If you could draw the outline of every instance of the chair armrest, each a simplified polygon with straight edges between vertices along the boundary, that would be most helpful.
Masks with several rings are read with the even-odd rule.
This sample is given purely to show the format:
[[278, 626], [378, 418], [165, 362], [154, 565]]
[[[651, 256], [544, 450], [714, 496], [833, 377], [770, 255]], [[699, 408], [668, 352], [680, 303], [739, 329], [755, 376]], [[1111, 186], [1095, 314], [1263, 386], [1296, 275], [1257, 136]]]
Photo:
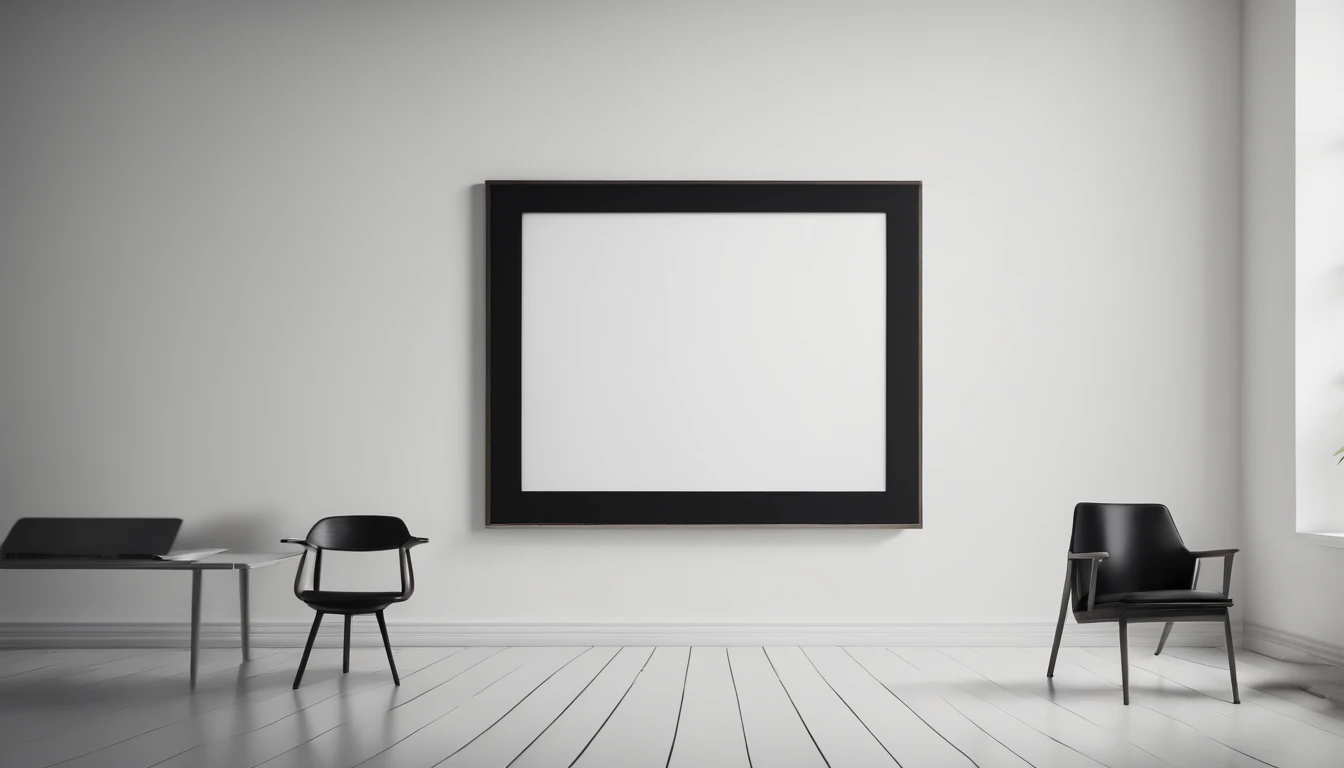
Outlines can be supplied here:
[[1088, 601], [1086, 610], [1092, 611], [1096, 595], [1096, 585], [1100, 562], [1110, 557], [1108, 552], [1075, 553], [1071, 552], [1067, 554], [1069, 561], [1081, 561], [1086, 560], [1091, 562], [1091, 572], [1088, 593]]
[[1200, 551], [1191, 551], [1190, 554], [1197, 558], [1201, 558], [1226, 556], [1230, 556], [1240, 552], [1236, 547], [1231, 549], [1206, 550]]
[[1068, 555], [1068, 560], [1100, 560], [1109, 558], [1109, 553], [1105, 552], [1079, 553], [1074, 553], [1070, 552]]
[[279, 540], [283, 543], [299, 545], [305, 549], [297, 566], [294, 584], [294, 595], [302, 601], [302, 584], [309, 551], [315, 553], [316, 563], [314, 567], [314, 590], [319, 589], [319, 584], [322, 555], [322, 548], [308, 542], [304, 539], [287, 538]]
[[429, 543], [427, 538], [410, 536], [401, 546], [398, 553], [399, 557], [401, 576], [402, 594], [393, 602], [401, 602], [409, 599], [415, 590], [413, 564], [411, 560], [410, 549], [420, 544]]
[[[1228, 597], [1230, 593], [1232, 566], [1234, 555], [1240, 551], [1236, 548], [1227, 549], [1196, 551], [1189, 552], [1197, 559], [1216, 557], [1222, 557], [1225, 559], [1223, 573], [1223, 593], [1224, 597]], [[1199, 573], [1196, 572], [1196, 579]]]

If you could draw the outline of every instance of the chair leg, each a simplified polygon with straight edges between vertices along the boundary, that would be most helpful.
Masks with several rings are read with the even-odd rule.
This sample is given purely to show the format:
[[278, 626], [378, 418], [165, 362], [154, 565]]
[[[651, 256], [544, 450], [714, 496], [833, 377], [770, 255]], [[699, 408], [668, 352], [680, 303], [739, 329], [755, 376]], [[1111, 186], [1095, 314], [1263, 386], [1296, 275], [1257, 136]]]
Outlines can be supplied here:
[[1225, 638], [1233, 697], [1233, 704], [1239, 704], [1240, 702], [1235, 663], [1232, 631], [1230, 621], [1230, 611], [1224, 616], [1225, 634]]
[[1123, 701], [1124, 705], [1129, 705], [1129, 680], [1128, 657], [1127, 628], [1127, 622], [1125, 618], [1119, 619], [1119, 632], [1120, 652], [1122, 672], [1122, 681]]
[[343, 672], [343, 674], [349, 672], [350, 652], [351, 620], [352, 618], [350, 614], [346, 614], [344, 618]]
[[1052, 678], [1055, 668], [1065, 622], [1070, 594], [1071, 563], [1066, 563], [1066, 576], [1056, 630], [1055, 631], [1053, 644], [1047, 672], [1047, 678]]
[[1174, 622], [1167, 622], [1162, 633], [1154, 655], [1160, 655], [1174, 626]]
[[322, 619], [324, 615], [322, 611], [316, 611], [315, 617], [300, 663], [293, 685], [293, 689], [298, 689], [303, 675]]
[[400, 679], [395, 664], [386, 627], [383, 611], [379, 610], [376, 615], [385, 648], [388, 661], [394, 680], [395, 685], [400, 686]]

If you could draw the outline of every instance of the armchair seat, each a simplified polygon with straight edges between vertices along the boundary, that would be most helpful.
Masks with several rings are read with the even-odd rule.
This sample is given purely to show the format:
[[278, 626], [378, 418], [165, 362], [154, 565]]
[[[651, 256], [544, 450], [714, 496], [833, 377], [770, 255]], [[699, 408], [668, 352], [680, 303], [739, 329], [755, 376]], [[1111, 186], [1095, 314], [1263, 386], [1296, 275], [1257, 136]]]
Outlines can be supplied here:
[[1170, 589], [1106, 594], [1099, 594], [1094, 602], [1097, 607], [1104, 604], [1119, 603], [1157, 607], [1175, 607], [1179, 605], [1183, 607], [1225, 607], [1233, 604], [1231, 599], [1219, 592], [1214, 591], [1187, 589]]
[[359, 592], [317, 591], [305, 590], [300, 593], [300, 599], [316, 610], [332, 613], [358, 612], [365, 613], [381, 610], [398, 601], [401, 596], [400, 592]]

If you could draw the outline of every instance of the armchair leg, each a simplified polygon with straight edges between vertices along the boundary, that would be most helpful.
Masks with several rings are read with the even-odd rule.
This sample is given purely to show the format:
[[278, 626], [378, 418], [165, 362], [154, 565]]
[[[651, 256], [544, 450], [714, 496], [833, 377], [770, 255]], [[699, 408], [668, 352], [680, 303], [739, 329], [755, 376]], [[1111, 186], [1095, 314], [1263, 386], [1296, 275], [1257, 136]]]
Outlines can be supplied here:
[[300, 663], [293, 685], [293, 689], [298, 689], [303, 675], [322, 619], [324, 615], [322, 611], [316, 611], [315, 617]]
[[400, 686], [399, 676], [396, 668], [385, 623], [383, 611], [379, 610], [376, 615], [382, 637], [385, 647], [387, 657], [394, 680], [395, 685]]
[[343, 657], [343, 674], [349, 672], [350, 656], [350, 652], [351, 622], [352, 618], [350, 614], [346, 614], [344, 618], [344, 634]]
[[1162, 633], [1154, 655], [1160, 655], [1174, 626], [1174, 622], [1167, 622]]
[[1230, 612], [1226, 612], [1224, 617], [1225, 633], [1225, 638], [1233, 697], [1233, 704], [1239, 704], [1240, 702], [1235, 663], [1232, 631], [1230, 621]]
[[1064, 584], [1063, 594], [1047, 672], [1047, 678], [1052, 678], [1056, 664], [1058, 653], [1062, 638], [1062, 633], [1065, 622], [1070, 594], [1071, 563], [1066, 563], [1066, 578]]
[[1125, 618], [1119, 619], [1119, 634], [1120, 652], [1122, 672], [1122, 681], [1123, 701], [1124, 705], [1129, 705], [1129, 680], [1128, 657], [1127, 630], [1127, 622]]

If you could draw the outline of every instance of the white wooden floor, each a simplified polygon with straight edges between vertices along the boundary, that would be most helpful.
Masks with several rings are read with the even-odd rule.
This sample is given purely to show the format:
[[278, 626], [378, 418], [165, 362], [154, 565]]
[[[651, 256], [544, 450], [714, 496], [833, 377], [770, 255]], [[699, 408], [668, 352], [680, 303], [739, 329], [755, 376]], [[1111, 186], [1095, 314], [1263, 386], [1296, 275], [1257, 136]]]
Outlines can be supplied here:
[[493, 648], [403, 648], [396, 653], [404, 684], [393, 688], [381, 647], [354, 649], [350, 674], [340, 675], [340, 650], [315, 650], [301, 690], [291, 691], [298, 650], [264, 650], [243, 666], [236, 650], [205, 650], [198, 691], [186, 691], [186, 652], [172, 650], [0, 651], [0, 767], [9, 768], [249, 767], [458, 766], [766, 767], [777, 766], [1188, 766], [1344, 766], [1344, 709], [1301, 690], [1309, 682], [1344, 679], [1337, 668], [1289, 664], [1244, 651], [1238, 653], [1243, 705], [1232, 705], [1222, 649], [1172, 648], [1159, 658], [1139, 647], [1131, 653], [1132, 706], [1121, 706], [1118, 649], [1063, 648], [1053, 684], [1044, 678], [1048, 648]]

